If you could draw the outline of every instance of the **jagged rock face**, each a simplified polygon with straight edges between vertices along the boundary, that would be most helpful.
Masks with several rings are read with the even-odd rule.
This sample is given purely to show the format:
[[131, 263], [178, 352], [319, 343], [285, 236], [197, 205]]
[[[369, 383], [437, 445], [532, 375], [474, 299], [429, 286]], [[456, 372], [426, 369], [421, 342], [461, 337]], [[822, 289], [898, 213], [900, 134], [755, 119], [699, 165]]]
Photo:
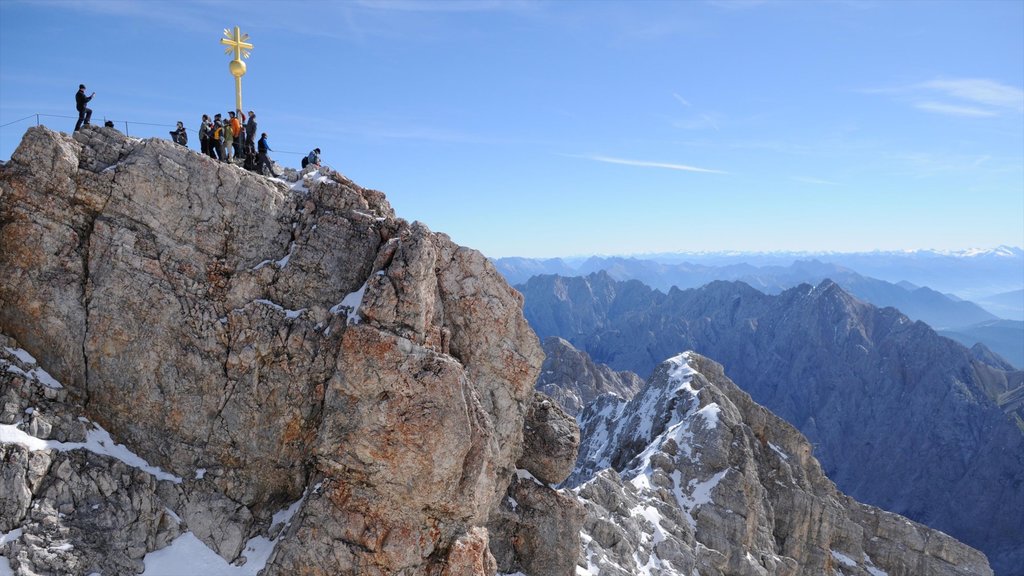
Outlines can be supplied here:
[[[279, 540], [267, 574], [479, 574], [494, 567], [483, 525], [503, 497], [522, 450], [523, 423], [541, 361], [540, 345], [521, 315], [522, 300], [479, 253], [455, 245], [445, 236], [397, 218], [381, 193], [361, 188], [327, 168], [289, 186], [212, 160], [165, 141], [128, 139], [112, 129], [88, 128], [70, 136], [33, 127], [0, 176], [0, 331], [12, 337], [67, 388], [67, 401], [53, 412], [78, 413], [96, 422], [151, 463], [185, 480], [164, 503], [183, 518], [184, 525], [225, 558], [235, 559], [247, 537], [267, 531], [272, 513], [305, 494], [300, 509]], [[132, 562], [167, 539], [162, 536], [128, 548]], [[7, 387], [20, 413], [32, 402]], [[45, 480], [26, 486], [36, 501]], [[19, 565], [31, 570], [32, 556], [19, 556]]]
[[818, 576], [822, 574], [907, 576], [923, 574], [948, 576], [992, 574], [984, 555], [942, 533], [857, 502], [840, 493], [823, 474], [806, 439], [791, 426], [758, 405], [724, 376], [721, 366], [692, 352], [672, 358], [659, 366], [645, 388], [629, 402], [610, 396], [588, 408], [583, 415], [583, 440], [578, 465], [570, 482], [585, 482], [575, 489], [587, 508], [579, 573], [594, 574], [662, 574]]
[[565, 410], [574, 416], [578, 416], [584, 408], [603, 394], [610, 393], [628, 400], [643, 386], [643, 380], [634, 373], [626, 371], [616, 372], [606, 365], [594, 363], [589, 355], [576, 349], [564, 339], [552, 336], [544, 340], [542, 346], [546, 356], [535, 388], [554, 398]]
[[561, 576], [573, 573], [576, 563], [575, 551], [580, 548], [580, 536], [584, 515], [582, 505], [570, 492], [554, 490], [553, 485], [563, 482], [573, 470], [580, 442], [580, 430], [575, 418], [560, 408], [551, 398], [540, 392], [535, 392], [524, 426], [524, 451], [516, 465], [520, 468], [499, 505], [492, 511], [488, 529], [492, 535], [491, 546], [500, 573], [511, 574], [520, 572], [534, 576]]
[[[1021, 385], [1022, 372], [1002, 370], [975, 358], [967, 348], [940, 336], [923, 323], [911, 321], [894, 309], [879, 309], [852, 298], [832, 282], [795, 288], [772, 297], [741, 283], [716, 282], [699, 289], [660, 293], [633, 282], [616, 283], [602, 273], [585, 278], [536, 278], [521, 288], [526, 298], [525, 313], [542, 337], [563, 325], [592, 330], [564, 336], [599, 362], [643, 373], [680, 349], [692, 349], [721, 361], [730, 377], [757, 401], [796, 426], [816, 445], [816, 454], [830, 478], [853, 498], [911, 518], [948, 533], [988, 554], [998, 575], [1019, 576], [1024, 573], [1024, 437], [991, 397], [1002, 397], [1004, 408], [1012, 409], [1005, 392]], [[575, 321], [572, 316], [577, 309], [589, 311]], [[593, 298], [583, 302], [571, 302], [574, 297]]]

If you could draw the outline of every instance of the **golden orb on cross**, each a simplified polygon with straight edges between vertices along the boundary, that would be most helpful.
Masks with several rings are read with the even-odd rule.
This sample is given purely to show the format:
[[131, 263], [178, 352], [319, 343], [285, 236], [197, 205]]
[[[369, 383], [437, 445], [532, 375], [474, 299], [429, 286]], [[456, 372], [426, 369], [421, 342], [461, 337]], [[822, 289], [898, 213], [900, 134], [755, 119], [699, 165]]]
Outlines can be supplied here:
[[239, 60], [232, 60], [229, 64], [229, 70], [232, 75], [236, 77], [240, 77], [244, 75], [246, 71], [246, 65], [243, 61]]
[[239, 27], [235, 26], [233, 31], [224, 28], [224, 38], [220, 39], [220, 43], [226, 46], [225, 54], [229, 54], [234, 53], [234, 57], [229, 63], [229, 71], [235, 79], [236, 95], [236, 109], [241, 111], [242, 107], [241, 87], [241, 78], [246, 72], [246, 66], [242, 59], [250, 57], [250, 51], [254, 46], [248, 42], [249, 35], [241, 33]]

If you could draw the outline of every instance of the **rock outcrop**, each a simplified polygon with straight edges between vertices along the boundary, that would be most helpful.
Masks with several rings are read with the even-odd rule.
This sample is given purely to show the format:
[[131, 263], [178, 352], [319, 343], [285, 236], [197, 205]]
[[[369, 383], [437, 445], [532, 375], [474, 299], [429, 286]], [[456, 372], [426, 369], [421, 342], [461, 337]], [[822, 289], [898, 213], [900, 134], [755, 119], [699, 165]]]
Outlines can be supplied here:
[[[521, 316], [522, 297], [507, 285], [484, 257], [421, 225], [397, 218], [381, 193], [362, 188], [328, 168], [304, 171], [296, 181], [269, 180], [162, 140], [132, 140], [109, 128], [86, 128], [72, 136], [32, 127], [0, 177], [0, 332], [11, 338], [0, 390], [9, 435], [3, 442], [1, 551], [16, 573], [138, 573], [145, 555], [188, 531], [228, 561], [246, 562], [257, 539], [274, 543], [264, 574], [491, 574], [497, 563], [489, 550], [488, 519], [505, 498], [523, 450], [523, 427], [542, 357], [536, 337]], [[122, 443], [149, 468], [81, 450], [31, 441], [79, 442], [100, 430]]]
[[643, 379], [634, 373], [626, 371], [614, 371], [606, 365], [593, 362], [589, 355], [577, 349], [564, 339], [553, 336], [544, 339], [542, 347], [546, 356], [535, 388], [550, 396], [559, 403], [561, 407], [574, 416], [578, 416], [585, 407], [602, 395], [610, 393], [628, 400], [644, 385]]
[[520, 287], [525, 296], [525, 314], [540, 336], [561, 335], [599, 362], [645, 375], [663, 359], [688, 348], [721, 362], [730, 378], [757, 401], [798, 428], [813, 443], [824, 470], [840, 489], [860, 501], [900, 514], [947, 533], [985, 552], [1000, 576], [1024, 576], [1024, 444], [1024, 436], [1007, 414], [1015, 409], [1013, 390], [1021, 390], [1023, 372], [1006, 370], [977, 358], [970, 350], [890, 308], [880, 309], [855, 299], [833, 282], [801, 286], [772, 297], [741, 283], [716, 282], [698, 289], [660, 293], [634, 281], [616, 282], [602, 272], [585, 278], [539, 277]]
[[582, 483], [576, 490], [587, 507], [579, 574], [662, 574], [818, 576], [822, 574], [850, 576], [981, 575], [992, 574], [984, 555], [937, 531], [855, 501], [839, 492], [822, 472], [806, 439], [794, 428], [759, 405], [725, 377], [721, 366], [696, 354], [685, 353], [660, 364], [645, 388], [629, 402], [608, 395], [584, 411], [583, 445], [571, 482]]

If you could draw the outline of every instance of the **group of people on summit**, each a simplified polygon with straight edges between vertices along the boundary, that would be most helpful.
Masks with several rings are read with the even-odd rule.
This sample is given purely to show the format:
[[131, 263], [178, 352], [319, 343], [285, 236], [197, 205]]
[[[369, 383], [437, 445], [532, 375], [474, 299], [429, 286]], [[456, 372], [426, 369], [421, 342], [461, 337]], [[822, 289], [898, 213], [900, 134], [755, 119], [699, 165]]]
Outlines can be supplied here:
[[[209, 115], [203, 114], [198, 132], [201, 152], [223, 162], [237, 162], [241, 160], [245, 168], [263, 174], [265, 168], [273, 177], [280, 177], [275, 172], [268, 153], [273, 150], [269, 147], [267, 132], [263, 132], [258, 142], [254, 140], [258, 130], [255, 112], [250, 110], [247, 115], [240, 110], [228, 111], [228, 119], [223, 119], [221, 114], [215, 114], [211, 122]], [[76, 105], [79, 115], [74, 131], [90, 125], [92, 110], [86, 106], [96, 94], [85, 95], [86, 88], [84, 84], [80, 84], [76, 97]], [[183, 146], [188, 147], [188, 134], [182, 122], [178, 120], [176, 129], [170, 132], [172, 141]], [[316, 148], [301, 160], [303, 169], [310, 164], [320, 166], [320, 149]]]

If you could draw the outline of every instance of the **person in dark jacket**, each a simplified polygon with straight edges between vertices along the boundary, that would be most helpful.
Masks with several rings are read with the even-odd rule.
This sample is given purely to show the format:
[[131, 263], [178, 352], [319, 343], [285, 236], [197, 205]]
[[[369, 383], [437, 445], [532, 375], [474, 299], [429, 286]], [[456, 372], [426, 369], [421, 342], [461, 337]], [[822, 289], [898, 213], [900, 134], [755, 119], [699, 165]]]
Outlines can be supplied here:
[[274, 173], [272, 163], [267, 153], [272, 150], [269, 146], [267, 138], [267, 133], [262, 133], [261, 137], [258, 143], [258, 150], [259, 158], [257, 166], [257, 172], [262, 174], [264, 167], [268, 168], [272, 177], [279, 177], [280, 175]]
[[84, 84], [80, 84], [78, 92], [76, 94], [76, 107], [79, 114], [77, 122], [73, 131], [77, 131], [83, 126], [89, 126], [91, 118], [92, 110], [85, 105], [95, 96], [95, 92], [88, 96], [85, 95], [86, 88]]
[[221, 161], [227, 161], [225, 154], [224, 143], [224, 123], [222, 122], [220, 114], [216, 114], [214, 118], [211, 134], [211, 156]]
[[303, 168], [310, 165], [316, 166], [318, 169], [320, 166], [320, 148], [315, 148], [309, 153], [302, 163]]
[[200, 140], [201, 152], [206, 155], [210, 155], [210, 139], [211, 125], [209, 117], [207, 114], [203, 114], [200, 128], [198, 132]]
[[181, 121], [177, 121], [177, 126], [175, 130], [170, 132], [171, 137], [174, 142], [180, 145], [187, 147], [187, 133]]
[[255, 146], [257, 130], [257, 124], [255, 114], [252, 110], [250, 110], [245, 128], [246, 138], [245, 146], [247, 155], [251, 155], [255, 156], [256, 152], [256, 146]]

